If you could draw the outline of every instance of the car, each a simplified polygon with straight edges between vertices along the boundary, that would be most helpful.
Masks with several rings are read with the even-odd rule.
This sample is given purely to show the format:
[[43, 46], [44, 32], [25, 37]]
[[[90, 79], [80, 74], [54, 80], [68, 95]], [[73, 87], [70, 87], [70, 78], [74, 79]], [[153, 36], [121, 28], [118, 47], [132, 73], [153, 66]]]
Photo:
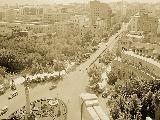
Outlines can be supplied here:
[[16, 90], [16, 86], [14, 85], [12, 85], [11, 88], [12, 91]]
[[5, 92], [5, 88], [3, 84], [1, 85], [0, 86], [0, 94], [4, 94]]
[[104, 91], [102, 94], [103, 99], [104, 98], [107, 98], [109, 94], [109, 92]]
[[50, 90], [52, 90], [56, 88], [57, 86], [56, 85], [52, 85], [49, 89]]
[[8, 111], [8, 107], [6, 106], [4, 106], [0, 111], [0, 116], [4, 114]]
[[17, 96], [19, 94], [17, 93], [19, 92], [15, 91], [9, 95], [8, 99], [11, 99]]

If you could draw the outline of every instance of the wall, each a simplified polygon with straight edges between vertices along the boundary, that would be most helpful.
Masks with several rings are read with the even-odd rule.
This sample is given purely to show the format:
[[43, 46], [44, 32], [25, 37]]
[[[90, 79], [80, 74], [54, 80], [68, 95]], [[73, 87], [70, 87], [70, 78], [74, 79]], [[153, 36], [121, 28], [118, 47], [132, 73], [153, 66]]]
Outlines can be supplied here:
[[83, 93], [80, 95], [80, 104], [82, 109], [81, 110], [82, 120], [109, 120], [109, 117], [107, 115], [102, 109], [99, 105], [98, 99], [96, 95], [95, 94]]

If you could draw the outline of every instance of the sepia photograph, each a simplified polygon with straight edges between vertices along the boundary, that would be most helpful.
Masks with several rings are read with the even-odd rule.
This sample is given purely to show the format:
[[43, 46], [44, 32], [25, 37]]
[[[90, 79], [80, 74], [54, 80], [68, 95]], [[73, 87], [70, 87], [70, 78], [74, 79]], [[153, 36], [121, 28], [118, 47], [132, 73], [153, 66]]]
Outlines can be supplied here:
[[0, 0], [0, 120], [160, 120], [160, 0]]

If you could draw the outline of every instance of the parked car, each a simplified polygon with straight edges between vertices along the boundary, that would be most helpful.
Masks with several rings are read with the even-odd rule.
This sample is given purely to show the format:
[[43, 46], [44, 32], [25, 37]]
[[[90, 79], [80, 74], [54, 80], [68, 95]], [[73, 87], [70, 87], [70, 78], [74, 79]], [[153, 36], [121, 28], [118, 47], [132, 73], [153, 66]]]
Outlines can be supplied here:
[[48, 112], [44, 112], [42, 115], [42, 117], [48, 117]]
[[104, 98], [107, 98], [109, 94], [109, 92], [104, 91], [102, 94], [103, 99]]
[[52, 85], [49, 89], [50, 90], [52, 90], [56, 88], [57, 86], [56, 85]]
[[19, 94], [17, 93], [19, 92], [15, 91], [9, 95], [8, 99], [11, 99], [17, 96]]
[[8, 107], [6, 106], [4, 106], [0, 111], [0, 116], [4, 114], [8, 111]]
[[0, 94], [4, 94], [5, 92], [5, 88], [3, 84], [1, 85], [0, 86]]
[[12, 91], [16, 90], [16, 86], [15, 85], [11, 85], [11, 89]]

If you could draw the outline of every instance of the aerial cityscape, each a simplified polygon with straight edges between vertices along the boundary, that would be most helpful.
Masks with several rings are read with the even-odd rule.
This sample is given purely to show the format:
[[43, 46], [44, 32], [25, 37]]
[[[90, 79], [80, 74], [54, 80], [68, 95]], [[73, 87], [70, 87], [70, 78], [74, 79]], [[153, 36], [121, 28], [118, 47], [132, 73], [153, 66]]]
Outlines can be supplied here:
[[158, 0], [76, 0], [13, 0], [1, 0], [0, 5], [0, 120], [160, 120], [160, 1]]

